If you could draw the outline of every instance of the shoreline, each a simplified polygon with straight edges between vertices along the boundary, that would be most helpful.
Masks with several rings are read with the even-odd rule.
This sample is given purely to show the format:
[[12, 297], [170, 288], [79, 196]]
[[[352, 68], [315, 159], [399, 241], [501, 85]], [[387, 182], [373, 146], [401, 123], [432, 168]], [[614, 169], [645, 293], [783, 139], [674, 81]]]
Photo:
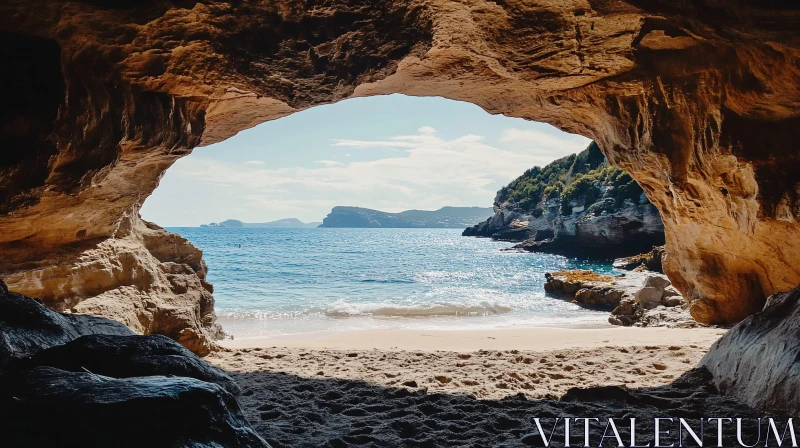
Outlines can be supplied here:
[[275, 337], [226, 340], [218, 342], [223, 348], [235, 350], [244, 349], [281, 347], [299, 349], [352, 350], [447, 351], [514, 350], [544, 351], [583, 348], [595, 348], [613, 346], [628, 347], [632, 346], [681, 345], [709, 346], [725, 333], [726, 329], [702, 328], [687, 329], [656, 327], [631, 327], [609, 326], [605, 328], [539, 327], [504, 329], [448, 330], [386, 329], [353, 330], [321, 334], [317, 333]]

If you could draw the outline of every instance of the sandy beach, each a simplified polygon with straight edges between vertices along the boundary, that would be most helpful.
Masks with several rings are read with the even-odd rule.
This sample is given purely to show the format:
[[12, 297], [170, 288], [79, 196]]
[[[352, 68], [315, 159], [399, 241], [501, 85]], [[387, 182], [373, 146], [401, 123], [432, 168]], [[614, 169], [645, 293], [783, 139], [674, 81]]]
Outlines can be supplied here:
[[[454, 406], [505, 402], [510, 399], [535, 400], [557, 400], [574, 387], [588, 388], [607, 386], [649, 389], [668, 385], [695, 366], [710, 346], [725, 331], [717, 329], [679, 329], [610, 327], [578, 329], [556, 328], [462, 331], [372, 330], [303, 337], [225, 341], [224, 350], [209, 357], [210, 362], [230, 372], [245, 391], [241, 400], [245, 413], [258, 430], [276, 446], [358, 446], [353, 440], [371, 440], [378, 446], [396, 446], [384, 437], [401, 437], [404, 446], [462, 446], [443, 442], [449, 435], [435, 435], [434, 445], [415, 445], [404, 438], [391, 432], [379, 436], [359, 430], [358, 423], [372, 427], [380, 421], [406, 421], [411, 417], [418, 425], [425, 421], [427, 397], [451, 397], [452, 404], [444, 405], [436, 398], [439, 407], [429, 409], [441, 424], [441, 412], [456, 412]], [[505, 432], [487, 429], [485, 434], [471, 438], [469, 443], [500, 443]], [[504, 419], [510, 410], [480, 412], [473, 417], [491, 422]], [[417, 401], [399, 405], [395, 398], [419, 397]], [[513, 447], [523, 433], [506, 434]], [[468, 412], [454, 419], [469, 427]]]

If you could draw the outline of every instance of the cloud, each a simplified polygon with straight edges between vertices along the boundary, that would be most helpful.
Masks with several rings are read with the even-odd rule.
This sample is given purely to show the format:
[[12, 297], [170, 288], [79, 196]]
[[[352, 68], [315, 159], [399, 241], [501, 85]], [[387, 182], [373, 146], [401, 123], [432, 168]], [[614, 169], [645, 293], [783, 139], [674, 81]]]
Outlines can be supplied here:
[[378, 140], [333, 140], [331, 146], [356, 148], [385, 147], [402, 149], [388, 157], [372, 160], [343, 163], [332, 160], [316, 160], [313, 165], [285, 168], [249, 167], [193, 156], [179, 160], [169, 173], [189, 181], [226, 185], [225, 194], [241, 198], [240, 208], [254, 210], [265, 210], [279, 217], [295, 216], [319, 220], [335, 205], [355, 205], [389, 211], [399, 211], [407, 209], [437, 209], [444, 205], [461, 206], [490, 206], [498, 188], [506, 184], [534, 165], [543, 165], [557, 157], [584, 149], [589, 140], [579, 136], [513, 129], [505, 130], [496, 146], [489, 144], [482, 135], [467, 134], [453, 139], [441, 138], [431, 126], [422, 126], [415, 135], [400, 135]]
[[244, 162], [245, 165], [264, 165], [265, 163], [264, 161], [252, 160], [250, 161]]
[[[387, 147], [392, 148], [407, 147], [414, 147], [411, 143], [399, 141], [369, 141], [347, 140], [334, 140], [333, 146], [339, 147], [362, 148], [366, 148]], [[393, 139], [399, 139], [402, 137], [393, 137]]]
[[315, 163], [320, 164], [328, 167], [337, 166], [343, 166], [344, 164], [340, 162], [331, 160], [318, 160], [313, 163]]
[[436, 133], [436, 129], [434, 127], [428, 126], [423, 126], [418, 129], [419, 133], [428, 135]]

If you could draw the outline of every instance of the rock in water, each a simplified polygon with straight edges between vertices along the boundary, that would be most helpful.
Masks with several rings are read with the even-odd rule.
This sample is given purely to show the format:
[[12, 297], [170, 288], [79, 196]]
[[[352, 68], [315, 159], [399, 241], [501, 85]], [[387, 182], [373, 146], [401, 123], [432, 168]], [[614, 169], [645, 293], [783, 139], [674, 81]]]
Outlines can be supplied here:
[[590, 270], [574, 270], [545, 273], [546, 281], [544, 288], [548, 294], [569, 300], [587, 307], [612, 310], [608, 323], [624, 326], [659, 326], [689, 328], [703, 326], [692, 318], [688, 311], [688, 305], [678, 291], [673, 288], [665, 275], [656, 273], [635, 271], [615, 276], [600, 275]]
[[4, 284], [0, 288], [0, 368], [13, 357], [21, 357], [43, 349], [67, 343], [83, 335], [115, 335], [120, 336], [133, 335], [132, 331], [123, 324], [105, 318], [83, 315], [62, 314], [48, 308], [38, 301], [22, 295], [8, 291]]
[[47, 366], [67, 371], [78, 372], [88, 371], [97, 374], [117, 378], [124, 378], [157, 375], [171, 375], [192, 378], [217, 384], [236, 397], [241, 391], [238, 385], [223, 371], [207, 363], [190, 351], [171, 339], [161, 335], [141, 336], [125, 336], [93, 335], [84, 336], [63, 345], [49, 348], [9, 364], [9, 368], [19, 369]]
[[665, 254], [665, 246], [656, 246], [649, 252], [633, 256], [615, 259], [613, 263], [613, 268], [624, 270], [647, 270], [664, 274], [663, 273], [663, 261]]
[[39, 367], [29, 370], [10, 370], [0, 374], [0, 430], [4, 447], [188, 447], [231, 447], [252, 448], [269, 446], [249, 425], [234, 397], [217, 385], [189, 378], [157, 376], [116, 379], [85, 372], [67, 372], [49, 367]]
[[753, 407], [796, 415], [800, 413], [800, 286], [787, 293], [776, 293], [769, 297], [763, 310], [746, 319], [732, 328], [712, 346], [707, 355], [701, 361], [698, 367], [705, 367], [712, 373], [714, 383], [723, 394], [729, 395]]

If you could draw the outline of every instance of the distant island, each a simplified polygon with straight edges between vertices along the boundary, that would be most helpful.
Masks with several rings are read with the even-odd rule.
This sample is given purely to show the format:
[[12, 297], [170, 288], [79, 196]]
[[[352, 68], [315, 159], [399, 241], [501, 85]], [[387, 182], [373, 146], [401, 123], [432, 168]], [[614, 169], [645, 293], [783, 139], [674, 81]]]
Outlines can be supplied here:
[[199, 227], [215, 227], [238, 228], [315, 228], [320, 226], [321, 222], [315, 222], [305, 223], [295, 218], [287, 218], [274, 221], [261, 223], [246, 223], [238, 220], [230, 219], [217, 223], [203, 224]]
[[410, 210], [397, 213], [391, 213], [359, 207], [338, 206], [333, 208], [330, 214], [325, 218], [319, 227], [329, 228], [460, 228], [473, 225], [486, 219], [493, 215], [493, 207], [444, 207], [435, 211], [415, 210]]

